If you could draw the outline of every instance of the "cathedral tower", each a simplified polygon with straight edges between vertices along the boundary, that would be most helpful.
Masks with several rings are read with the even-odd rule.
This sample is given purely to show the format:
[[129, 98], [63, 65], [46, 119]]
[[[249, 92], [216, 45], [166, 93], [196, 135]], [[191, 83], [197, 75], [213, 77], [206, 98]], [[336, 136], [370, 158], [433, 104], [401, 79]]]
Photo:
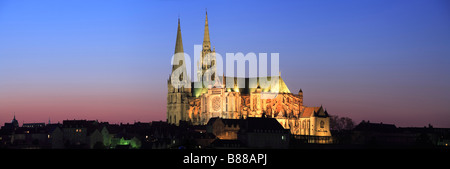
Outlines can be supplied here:
[[[208, 18], [207, 11], [206, 14], [204, 31], [204, 38], [202, 48], [201, 60], [199, 62], [198, 66], [198, 70], [197, 75], [199, 80], [202, 80], [205, 72], [216, 64], [215, 59], [215, 49], [211, 50], [211, 45], [209, 31]], [[216, 74], [213, 74], [209, 77], [206, 78], [209, 80], [214, 81], [215, 79]], [[207, 59], [206, 63], [205, 61], [205, 56], [206, 58], [209, 54], [213, 59]], [[213, 69], [214, 72], [217, 70]]]
[[[192, 96], [191, 95], [191, 88], [186, 88], [181, 84], [190, 84], [190, 79], [187, 74], [182, 41], [180, 23], [180, 19], [178, 19], [178, 26], [176, 42], [174, 56], [172, 61], [180, 61], [176, 64], [173, 64], [172, 68], [172, 72], [168, 80], [168, 85], [167, 108], [167, 123], [172, 124], [179, 125], [179, 121], [187, 121], [186, 113], [189, 108], [188, 97]], [[172, 81], [173, 78], [179, 81]]]

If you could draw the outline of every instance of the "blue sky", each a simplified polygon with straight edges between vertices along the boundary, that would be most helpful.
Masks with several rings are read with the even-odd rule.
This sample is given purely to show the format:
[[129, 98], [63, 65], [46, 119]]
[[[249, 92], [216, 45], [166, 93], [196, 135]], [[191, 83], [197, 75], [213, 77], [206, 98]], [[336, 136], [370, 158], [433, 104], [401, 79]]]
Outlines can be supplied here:
[[430, 123], [442, 127], [450, 127], [450, 75], [450, 2], [443, 0], [389, 0], [297, 1], [148, 1], [141, 0], [123, 1], [116, 0], [102, 1], [75, 0], [55, 1], [47, 0], [31, 1], [1, 0], [0, 5], [0, 122], [9, 121], [14, 111], [24, 121], [47, 121], [49, 117], [59, 120], [70, 118], [97, 119], [114, 122], [165, 120], [166, 81], [170, 72], [170, 59], [174, 51], [178, 16], [180, 17], [185, 52], [193, 56], [193, 45], [202, 43], [206, 7], [208, 11], [211, 42], [218, 53], [235, 52], [273, 52], [280, 53], [280, 67], [283, 78], [293, 93], [302, 88], [305, 94], [305, 104], [311, 106], [324, 105], [331, 114], [351, 117], [357, 122], [364, 120], [396, 124], [400, 126], [422, 126]]

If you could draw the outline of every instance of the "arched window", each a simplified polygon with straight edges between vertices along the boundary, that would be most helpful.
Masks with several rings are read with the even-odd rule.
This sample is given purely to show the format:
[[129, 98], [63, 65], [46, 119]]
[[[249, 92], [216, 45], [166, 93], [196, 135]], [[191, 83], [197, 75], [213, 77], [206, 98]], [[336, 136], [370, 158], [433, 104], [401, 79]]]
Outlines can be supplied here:
[[325, 125], [324, 121], [321, 121], [320, 124], [320, 128], [324, 128], [324, 123]]

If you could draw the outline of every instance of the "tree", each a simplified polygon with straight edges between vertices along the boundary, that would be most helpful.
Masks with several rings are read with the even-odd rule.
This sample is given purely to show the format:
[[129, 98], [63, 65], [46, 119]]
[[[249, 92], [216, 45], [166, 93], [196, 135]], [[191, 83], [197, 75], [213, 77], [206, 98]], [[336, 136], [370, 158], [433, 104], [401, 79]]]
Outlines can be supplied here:
[[354, 128], [354, 122], [351, 118], [347, 117], [331, 116], [330, 117], [330, 128], [331, 130], [335, 130], [339, 131], [342, 130], [350, 130]]

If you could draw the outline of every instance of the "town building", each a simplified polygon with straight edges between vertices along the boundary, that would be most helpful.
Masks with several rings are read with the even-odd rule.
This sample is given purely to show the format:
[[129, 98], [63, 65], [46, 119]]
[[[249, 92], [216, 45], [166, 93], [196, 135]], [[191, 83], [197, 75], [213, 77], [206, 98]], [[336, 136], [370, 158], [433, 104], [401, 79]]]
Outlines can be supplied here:
[[207, 133], [211, 133], [216, 135], [217, 139], [212, 144], [213, 147], [218, 148], [274, 148], [278, 149], [283, 148], [289, 148], [290, 133], [289, 129], [284, 129], [282, 125], [274, 118], [261, 118], [249, 117], [245, 119], [233, 119], [211, 118], [207, 124], [206, 129]]

